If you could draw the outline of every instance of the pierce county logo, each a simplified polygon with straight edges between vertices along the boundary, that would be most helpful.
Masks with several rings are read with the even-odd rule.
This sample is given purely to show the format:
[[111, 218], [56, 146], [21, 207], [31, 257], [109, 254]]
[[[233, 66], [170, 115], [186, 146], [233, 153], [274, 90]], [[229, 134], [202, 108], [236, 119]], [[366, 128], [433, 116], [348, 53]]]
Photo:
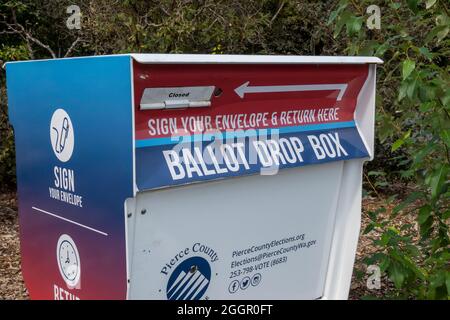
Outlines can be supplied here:
[[196, 256], [185, 260], [174, 270], [169, 279], [166, 292], [168, 300], [198, 300], [202, 298], [208, 288], [211, 278], [211, 268], [208, 262], [204, 258]]
[[57, 109], [53, 114], [50, 124], [50, 138], [53, 151], [56, 156], [61, 162], [65, 162], [69, 161], [72, 155], [74, 147], [74, 131], [72, 123], [70, 118], [66, 111], [62, 109]]

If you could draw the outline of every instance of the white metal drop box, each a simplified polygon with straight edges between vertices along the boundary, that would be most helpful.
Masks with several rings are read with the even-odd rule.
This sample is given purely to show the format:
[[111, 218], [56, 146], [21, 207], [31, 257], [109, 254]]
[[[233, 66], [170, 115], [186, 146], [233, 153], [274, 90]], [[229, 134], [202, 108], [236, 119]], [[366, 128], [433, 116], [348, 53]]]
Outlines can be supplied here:
[[360, 225], [363, 162], [373, 158], [376, 65], [382, 61], [372, 57], [332, 57], [132, 54], [122, 55], [11, 63], [6, 66], [10, 117], [15, 130], [22, 258], [25, 282], [33, 299], [345, 299], [348, 295]]

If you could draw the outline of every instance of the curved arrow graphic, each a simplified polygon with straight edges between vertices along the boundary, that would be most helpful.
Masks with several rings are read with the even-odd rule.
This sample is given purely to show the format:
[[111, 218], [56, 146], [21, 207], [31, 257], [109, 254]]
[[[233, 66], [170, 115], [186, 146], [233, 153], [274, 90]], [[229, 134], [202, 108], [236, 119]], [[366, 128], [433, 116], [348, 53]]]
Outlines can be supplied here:
[[290, 92], [313, 91], [323, 91], [338, 90], [340, 91], [337, 97], [337, 101], [340, 101], [345, 93], [348, 85], [346, 84], [323, 84], [301, 85], [290, 85], [268, 86], [249, 86], [249, 80], [243, 84], [235, 89], [236, 94], [241, 98], [244, 98], [244, 95], [250, 93], [258, 93], [281, 92]]

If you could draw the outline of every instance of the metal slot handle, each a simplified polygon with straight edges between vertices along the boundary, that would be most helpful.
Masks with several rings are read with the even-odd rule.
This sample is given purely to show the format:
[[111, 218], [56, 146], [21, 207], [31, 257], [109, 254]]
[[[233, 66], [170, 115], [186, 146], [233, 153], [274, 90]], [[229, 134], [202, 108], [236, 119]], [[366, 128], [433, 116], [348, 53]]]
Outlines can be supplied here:
[[147, 88], [145, 89], [141, 99], [140, 108], [142, 110], [171, 109], [203, 107], [207, 107], [211, 106], [211, 98], [215, 88], [214, 86], [199, 87], [183, 87], [161, 88]]

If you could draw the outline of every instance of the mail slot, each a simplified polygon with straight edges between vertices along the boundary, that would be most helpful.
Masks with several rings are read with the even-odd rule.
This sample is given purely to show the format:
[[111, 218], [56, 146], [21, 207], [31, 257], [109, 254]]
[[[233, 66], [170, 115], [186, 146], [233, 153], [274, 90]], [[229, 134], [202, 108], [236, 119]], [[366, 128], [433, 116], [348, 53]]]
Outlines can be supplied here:
[[121, 55], [7, 63], [8, 108], [16, 140], [20, 231], [23, 276], [32, 299], [158, 299], [181, 300], [230, 299], [347, 299], [360, 227], [363, 163], [373, 158], [376, 65], [382, 62], [375, 57], [334, 57], [131, 54]]

